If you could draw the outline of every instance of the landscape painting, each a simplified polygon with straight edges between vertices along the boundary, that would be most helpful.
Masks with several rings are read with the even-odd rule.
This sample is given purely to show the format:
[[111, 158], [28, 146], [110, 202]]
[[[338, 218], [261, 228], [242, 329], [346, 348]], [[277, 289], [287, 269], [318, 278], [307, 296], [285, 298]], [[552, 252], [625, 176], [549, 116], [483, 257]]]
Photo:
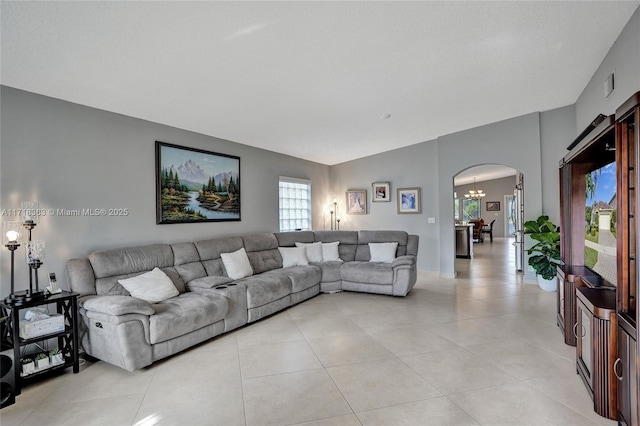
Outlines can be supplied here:
[[240, 157], [217, 153], [160, 142], [156, 142], [156, 176], [157, 224], [163, 224], [220, 221], [240, 221]]

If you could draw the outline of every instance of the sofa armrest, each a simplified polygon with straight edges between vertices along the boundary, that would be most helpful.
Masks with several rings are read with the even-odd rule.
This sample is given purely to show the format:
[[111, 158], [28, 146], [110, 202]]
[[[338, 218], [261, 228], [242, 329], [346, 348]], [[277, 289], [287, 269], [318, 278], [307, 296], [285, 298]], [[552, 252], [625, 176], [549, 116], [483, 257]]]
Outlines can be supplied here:
[[416, 261], [416, 256], [410, 255], [403, 255], [405, 256], [400, 256], [395, 259], [394, 260], [391, 265], [393, 269], [394, 268], [405, 265], [407, 266], [411, 266], [415, 265]]
[[118, 316], [130, 314], [153, 315], [155, 312], [151, 304], [143, 300], [127, 296], [112, 295], [114, 296], [91, 296], [83, 298], [81, 302], [81, 307], [87, 311], [93, 312], [97, 312], [114, 316]]

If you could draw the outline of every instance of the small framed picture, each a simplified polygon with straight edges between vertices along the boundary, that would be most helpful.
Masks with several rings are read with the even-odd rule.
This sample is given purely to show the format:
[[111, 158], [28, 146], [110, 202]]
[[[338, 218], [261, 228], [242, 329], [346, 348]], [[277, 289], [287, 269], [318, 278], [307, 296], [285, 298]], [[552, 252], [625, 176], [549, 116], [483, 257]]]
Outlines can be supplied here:
[[420, 188], [398, 188], [397, 191], [397, 210], [398, 214], [417, 214], [421, 213], [421, 209]]
[[367, 209], [366, 190], [347, 190], [346, 193], [346, 198], [347, 214], [367, 214]]
[[390, 193], [390, 182], [374, 182], [372, 185], [372, 202], [391, 202]]
[[500, 211], [500, 202], [494, 201], [490, 201], [492, 202], [486, 202], [486, 211]]

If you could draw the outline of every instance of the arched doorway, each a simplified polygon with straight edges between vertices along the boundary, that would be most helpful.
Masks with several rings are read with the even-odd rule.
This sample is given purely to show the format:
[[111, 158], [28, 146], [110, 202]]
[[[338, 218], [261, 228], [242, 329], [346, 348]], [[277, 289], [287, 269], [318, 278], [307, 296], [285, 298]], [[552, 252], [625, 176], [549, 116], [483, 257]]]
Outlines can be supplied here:
[[[483, 164], [469, 167], [461, 171], [453, 177], [454, 222], [459, 226], [481, 221], [482, 227], [481, 232], [476, 232], [473, 239], [472, 250], [467, 252], [470, 258], [456, 251], [455, 268], [457, 276], [463, 277], [473, 273], [474, 265], [480, 265], [479, 261], [474, 262], [474, 258], [490, 257], [494, 265], [501, 258], [500, 266], [504, 272], [514, 276], [519, 275], [523, 272], [524, 251], [522, 228], [524, 209], [524, 176], [512, 167], [499, 164]], [[472, 232], [472, 228], [465, 228]], [[459, 236], [455, 243], [459, 243]]]

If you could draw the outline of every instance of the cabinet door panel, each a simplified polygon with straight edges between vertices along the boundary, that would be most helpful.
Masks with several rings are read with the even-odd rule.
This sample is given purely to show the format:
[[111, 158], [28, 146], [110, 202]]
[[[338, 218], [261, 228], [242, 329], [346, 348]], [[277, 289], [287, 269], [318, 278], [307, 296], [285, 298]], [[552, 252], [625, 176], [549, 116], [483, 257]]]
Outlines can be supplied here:
[[618, 327], [618, 359], [615, 366], [615, 373], [619, 380], [618, 387], [618, 419], [621, 424], [637, 426], [637, 406], [638, 402], [637, 387], [636, 355], [637, 355], [636, 341], [620, 327]]
[[573, 332], [576, 338], [576, 367], [579, 374], [583, 380], [590, 394], [593, 399], [593, 384], [592, 373], [593, 369], [592, 360], [592, 353], [591, 334], [590, 329], [592, 314], [582, 302], [578, 301], [577, 306], [576, 317], [577, 321], [574, 327]]
[[630, 412], [630, 390], [628, 378], [629, 335], [624, 332], [619, 326], [618, 329], [618, 358], [614, 366], [614, 371], [617, 377], [620, 382], [618, 386], [618, 407], [619, 419], [621, 424], [629, 424]]
[[592, 372], [592, 357], [591, 324], [591, 316], [590, 312], [583, 310], [580, 311], [581, 318], [580, 322], [580, 326], [578, 326], [578, 337], [582, 342], [582, 352], [581, 356], [588, 373], [588, 377], [591, 378]]

